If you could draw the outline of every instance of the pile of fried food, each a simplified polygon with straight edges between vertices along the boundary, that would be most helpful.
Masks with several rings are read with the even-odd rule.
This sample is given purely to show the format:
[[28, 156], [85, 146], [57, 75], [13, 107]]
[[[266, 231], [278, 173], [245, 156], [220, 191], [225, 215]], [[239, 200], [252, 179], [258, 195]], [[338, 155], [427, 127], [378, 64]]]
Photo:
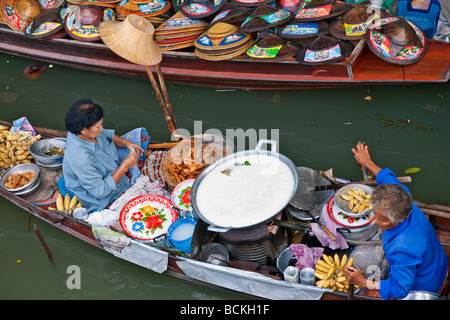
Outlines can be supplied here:
[[357, 213], [360, 214], [372, 209], [372, 204], [371, 206], [370, 201], [371, 195], [366, 193], [363, 189], [353, 190], [355, 189], [350, 189], [346, 194], [342, 193], [341, 196], [344, 200], [350, 201], [349, 204], [349, 208], [353, 213]]
[[[343, 270], [347, 267], [352, 266], [354, 259], [352, 256], [349, 260], [345, 253], [341, 261], [337, 253], [334, 256], [334, 258], [323, 253], [322, 258], [324, 260], [318, 259], [315, 268], [315, 276], [319, 279], [316, 283], [316, 286], [326, 288], [330, 288], [337, 291], [347, 292], [349, 285], [344, 275], [344, 271]], [[360, 287], [355, 285], [355, 289]]]
[[8, 181], [4, 182], [4, 186], [9, 189], [17, 189], [22, 187], [28, 184], [29, 183], [36, 177], [37, 173], [33, 171], [27, 171], [22, 173], [12, 174], [8, 176]]
[[227, 144], [220, 142], [219, 144], [216, 140], [206, 139], [200, 139], [193, 137], [191, 140], [183, 141], [169, 151], [164, 158], [162, 165], [162, 172], [166, 181], [170, 186], [174, 187], [183, 181], [189, 179], [195, 179], [206, 167], [227, 154], [231, 153], [232, 149]]
[[30, 153], [28, 149], [31, 144], [39, 140], [41, 137], [39, 134], [33, 137], [30, 131], [21, 130], [17, 133], [12, 133], [8, 127], [4, 125], [0, 125], [0, 168], [8, 169], [18, 164], [25, 163], [29, 163], [33, 157]]

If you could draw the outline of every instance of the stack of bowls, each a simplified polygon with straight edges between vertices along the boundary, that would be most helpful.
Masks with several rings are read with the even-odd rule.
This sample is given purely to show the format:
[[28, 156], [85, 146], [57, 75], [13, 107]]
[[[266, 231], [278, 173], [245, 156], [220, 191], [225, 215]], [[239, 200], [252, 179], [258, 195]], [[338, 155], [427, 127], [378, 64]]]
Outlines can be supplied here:
[[52, 169], [57, 169], [61, 167], [64, 155], [64, 153], [52, 156], [46, 154], [51, 148], [56, 147], [60, 148], [65, 149], [66, 142], [66, 138], [54, 138], [50, 139], [43, 139], [36, 142], [32, 144], [29, 148], [30, 153], [34, 158], [37, 164], [44, 167]]
[[[8, 169], [4, 173], [1, 178], [1, 187], [14, 194], [20, 196], [25, 196], [30, 194], [37, 189], [41, 182], [41, 174], [40, 170], [38, 166], [32, 163], [27, 163], [23, 164], [20, 164]], [[4, 186], [8, 180], [11, 175], [28, 172], [26, 171], [33, 171], [37, 173], [33, 180], [27, 184], [19, 188], [14, 189], [10, 189]]]

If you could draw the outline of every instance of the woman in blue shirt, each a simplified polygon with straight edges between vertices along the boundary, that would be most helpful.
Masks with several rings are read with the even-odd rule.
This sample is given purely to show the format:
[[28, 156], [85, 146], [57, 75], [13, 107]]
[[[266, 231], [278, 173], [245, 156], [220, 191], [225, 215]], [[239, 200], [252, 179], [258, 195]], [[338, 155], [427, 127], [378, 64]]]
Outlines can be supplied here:
[[358, 164], [364, 166], [374, 174], [378, 185], [373, 191], [371, 201], [376, 224], [383, 232], [382, 242], [386, 258], [389, 264], [389, 276], [386, 280], [376, 281], [366, 279], [354, 268], [343, 270], [349, 282], [366, 288], [377, 289], [382, 299], [401, 299], [407, 296], [410, 291], [426, 291], [438, 293], [444, 282], [448, 265], [448, 259], [438, 239], [434, 229], [424, 214], [413, 202], [409, 191], [405, 186], [400, 184], [394, 173], [389, 168], [381, 169], [371, 160], [367, 146], [359, 141], [357, 145], [352, 151]]
[[[115, 135], [115, 130], [103, 129], [103, 110], [99, 105], [95, 104], [89, 99], [82, 99], [73, 104], [66, 114], [65, 122], [68, 132], [65, 153], [63, 161], [63, 171], [66, 189], [74, 193], [89, 213], [102, 210], [118, 198], [130, 185], [130, 181], [126, 174], [129, 170], [135, 166], [140, 153], [145, 151], [137, 144]], [[117, 147], [131, 150], [125, 158], [120, 162]]]

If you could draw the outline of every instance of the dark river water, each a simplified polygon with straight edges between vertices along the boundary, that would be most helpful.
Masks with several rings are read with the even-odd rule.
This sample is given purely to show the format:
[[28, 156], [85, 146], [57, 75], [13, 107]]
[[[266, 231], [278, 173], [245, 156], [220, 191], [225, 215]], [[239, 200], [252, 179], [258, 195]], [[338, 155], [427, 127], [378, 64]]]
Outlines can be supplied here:
[[[359, 141], [368, 142], [373, 160], [382, 167], [389, 167], [399, 176], [410, 175], [413, 181], [408, 186], [414, 198], [424, 202], [450, 204], [450, 84], [426, 84], [406, 86], [366, 86], [350, 88], [274, 91], [223, 90], [168, 83], [167, 87], [179, 127], [192, 134], [214, 132], [229, 136], [246, 135], [244, 148], [254, 148], [257, 139], [267, 138], [277, 140], [280, 152], [293, 160], [296, 165], [321, 170], [332, 168], [335, 176], [346, 178], [363, 178], [361, 169], [355, 162], [350, 149]], [[242, 296], [192, 284], [150, 271], [119, 259], [41, 221], [0, 197], [0, 299], [188, 299], [193, 300], [242, 299]], [[23, 69], [36, 61], [0, 54], [0, 119], [11, 122], [25, 115], [34, 126], [64, 130], [64, 114], [72, 103], [81, 98], [91, 98], [105, 110], [104, 126], [122, 134], [136, 127], [146, 127], [154, 141], [170, 141], [170, 134], [150, 82], [82, 71], [45, 63], [45, 69], [40, 79], [30, 80], [23, 77]], [[68, 277], [67, 268], [72, 265], [80, 266], [81, 273], [81, 289], [68, 289], [66, 282]], [[54, 264], [50, 263], [41, 244], [29, 224], [30, 217], [31, 224], [37, 224], [54, 256]], [[404, 173], [409, 168], [418, 168], [415, 173]]]

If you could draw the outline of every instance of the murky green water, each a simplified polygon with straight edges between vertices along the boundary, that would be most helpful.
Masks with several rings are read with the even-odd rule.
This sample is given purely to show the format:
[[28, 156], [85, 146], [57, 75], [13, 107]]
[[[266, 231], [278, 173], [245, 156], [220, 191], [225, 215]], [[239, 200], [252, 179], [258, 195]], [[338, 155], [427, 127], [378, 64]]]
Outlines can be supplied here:
[[[234, 91], [169, 84], [168, 89], [179, 127], [195, 135], [213, 129], [223, 134], [243, 132], [249, 137], [256, 133], [257, 138], [278, 138], [280, 152], [293, 160], [297, 166], [304, 166], [319, 170], [333, 169], [335, 175], [344, 178], [362, 178], [362, 173], [350, 150], [359, 141], [368, 141], [373, 160], [382, 167], [388, 166], [399, 176], [404, 176], [406, 169], [416, 167], [421, 169], [418, 173], [410, 174], [413, 183], [407, 184], [416, 200], [450, 205], [450, 83], [408, 86], [367, 86], [352, 88], [276, 91]], [[0, 197], [0, 299], [228, 299], [241, 297], [191, 284], [149, 271], [118, 259], [41, 221]], [[103, 107], [105, 112], [104, 126], [121, 134], [140, 126], [146, 127], [154, 140], [170, 142], [170, 135], [157, 99], [149, 82], [105, 75], [45, 64], [46, 68], [40, 79], [30, 80], [24, 78], [23, 69], [34, 61], [0, 54], [0, 119], [10, 122], [25, 115], [34, 126], [65, 130], [64, 118], [67, 108], [79, 98], [91, 98]], [[81, 267], [82, 285], [81, 290], [68, 290], [66, 268], [71, 265], [77, 265]], [[32, 225], [37, 224], [55, 258], [55, 265], [51, 264], [33, 230], [28, 230], [30, 216]], [[253, 141], [247, 137], [247, 147], [254, 147]]]

